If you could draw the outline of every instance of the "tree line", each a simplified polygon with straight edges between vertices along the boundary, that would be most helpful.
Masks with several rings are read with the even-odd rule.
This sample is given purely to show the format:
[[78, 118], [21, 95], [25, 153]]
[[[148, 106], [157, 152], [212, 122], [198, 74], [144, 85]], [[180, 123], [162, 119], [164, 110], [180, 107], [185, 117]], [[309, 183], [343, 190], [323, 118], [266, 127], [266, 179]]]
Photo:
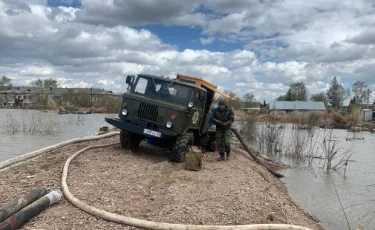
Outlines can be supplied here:
[[[50, 78], [42, 80], [40, 79], [34, 80], [29, 83], [29, 86], [33, 87], [44, 88], [57, 88], [59, 85], [56, 79]], [[3, 87], [10, 88], [13, 86], [12, 81], [12, 79], [5, 76], [2, 76], [2, 78], [0, 78], [0, 87]]]
[[[343, 102], [351, 96], [352, 91], [354, 95], [349, 102], [352, 104], [369, 104], [372, 93], [372, 91], [366, 82], [358, 80], [352, 85], [352, 89], [345, 89], [342, 83], [341, 84], [336, 76], [331, 81], [328, 91], [315, 94], [312, 94], [309, 99], [306, 87], [303, 81], [299, 82], [295, 82], [290, 85], [287, 93], [276, 98], [277, 101], [311, 101], [324, 102], [327, 106], [329, 102], [332, 107], [338, 109], [343, 105]], [[254, 94], [250, 93], [247, 93], [240, 99], [236, 93], [232, 91], [225, 91], [230, 97], [239, 99], [237, 101], [227, 100], [227, 103], [232, 107], [236, 109], [244, 107], [252, 107], [256, 100]], [[56, 79], [49, 78], [44, 80], [40, 79], [34, 80], [29, 83], [29, 86], [41, 88], [57, 88], [59, 85]], [[0, 77], [0, 88], [12, 88], [12, 79], [5, 76]], [[262, 104], [266, 105], [265, 100]], [[375, 105], [375, 99], [373, 103]]]
[[[345, 89], [342, 83], [341, 84], [336, 76], [331, 80], [329, 88], [327, 92], [323, 92], [311, 95], [309, 99], [310, 101], [314, 101], [323, 102], [327, 105], [328, 102], [333, 108], [338, 109], [342, 107], [344, 101], [350, 97], [352, 91], [354, 94], [350, 101], [351, 104], [370, 104], [370, 98], [372, 94], [372, 90], [368, 86], [366, 82], [358, 80], [352, 84], [352, 89]], [[282, 95], [275, 99], [278, 101], [308, 101], [308, 93], [305, 85], [303, 81], [300, 82], [296, 82], [291, 84], [288, 90], [285, 95]], [[375, 105], [375, 99], [373, 103]]]
[[33, 87], [44, 88], [57, 88], [59, 86], [58, 81], [52, 78], [48, 78], [48, 79], [41, 80], [41, 79], [34, 80], [29, 83], [29, 85]]

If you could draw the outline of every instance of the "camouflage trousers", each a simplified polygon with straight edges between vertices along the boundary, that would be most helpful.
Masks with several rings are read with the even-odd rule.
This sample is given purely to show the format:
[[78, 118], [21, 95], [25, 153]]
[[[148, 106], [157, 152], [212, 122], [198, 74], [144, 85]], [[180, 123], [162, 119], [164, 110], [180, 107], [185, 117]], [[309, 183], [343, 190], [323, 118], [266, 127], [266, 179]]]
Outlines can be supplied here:
[[216, 130], [216, 143], [219, 153], [223, 153], [227, 152], [229, 154], [231, 150], [230, 142], [231, 138], [231, 129], [218, 129], [220, 130]]

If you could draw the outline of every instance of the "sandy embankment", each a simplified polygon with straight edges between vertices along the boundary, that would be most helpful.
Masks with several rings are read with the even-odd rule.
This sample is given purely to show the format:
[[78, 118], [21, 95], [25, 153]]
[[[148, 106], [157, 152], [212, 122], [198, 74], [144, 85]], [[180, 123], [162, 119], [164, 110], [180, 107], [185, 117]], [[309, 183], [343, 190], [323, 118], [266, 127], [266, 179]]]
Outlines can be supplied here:
[[[205, 156], [203, 170], [194, 172], [184, 170], [184, 164], [175, 164], [168, 162], [165, 150], [144, 145], [135, 153], [126, 151], [117, 146], [91, 150], [79, 156], [72, 163], [68, 180], [71, 192], [78, 198], [87, 203], [111, 212], [143, 219], [174, 223], [197, 224], [242, 224], [283, 223], [300, 225], [314, 229], [322, 229], [311, 217], [291, 201], [282, 182], [273, 176], [262, 167], [250, 160], [244, 152], [237, 148], [229, 162], [216, 162], [217, 155], [210, 153]], [[63, 165], [66, 159], [75, 152], [84, 147], [95, 144], [118, 143], [118, 136], [110, 138], [73, 145], [51, 152], [0, 172], [0, 205], [38, 186], [47, 186], [53, 188], [60, 188], [60, 179]], [[90, 215], [71, 205], [68, 201], [64, 201], [50, 208], [24, 226], [22, 229], [137, 229], [103, 220]]]

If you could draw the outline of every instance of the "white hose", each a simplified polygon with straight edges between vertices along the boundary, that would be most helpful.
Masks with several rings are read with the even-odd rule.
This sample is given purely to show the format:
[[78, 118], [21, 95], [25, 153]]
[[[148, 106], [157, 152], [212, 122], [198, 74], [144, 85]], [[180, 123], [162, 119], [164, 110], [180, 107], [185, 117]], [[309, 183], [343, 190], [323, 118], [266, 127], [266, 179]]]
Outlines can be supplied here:
[[292, 225], [280, 224], [266, 224], [244, 225], [221, 226], [217, 225], [193, 225], [175, 224], [151, 221], [134, 218], [116, 214], [100, 209], [96, 208], [85, 203], [76, 198], [70, 191], [67, 184], [67, 179], [69, 168], [70, 162], [74, 159], [80, 154], [90, 149], [97, 148], [108, 147], [116, 144], [108, 144], [106, 145], [100, 145], [90, 146], [82, 149], [77, 152], [67, 159], [64, 166], [63, 171], [61, 183], [62, 190], [65, 196], [72, 204], [88, 213], [101, 218], [114, 222], [146, 229], [163, 230], [172, 230], [170, 229], [179, 230], [228, 230], [232, 229], [241, 230], [305, 230], [311, 230], [311, 229], [304, 227]]
[[88, 136], [86, 137], [73, 139], [53, 145], [31, 152], [27, 154], [23, 155], [1, 162], [0, 163], [0, 169], [2, 169], [17, 163], [33, 158], [49, 151], [52, 151], [65, 146], [77, 143], [89, 141], [96, 140], [109, 137], [116, 135], [119, 135], [119, 131], [115, 131], [117, 132], [111, 132], [107, 134], [101, 135]]

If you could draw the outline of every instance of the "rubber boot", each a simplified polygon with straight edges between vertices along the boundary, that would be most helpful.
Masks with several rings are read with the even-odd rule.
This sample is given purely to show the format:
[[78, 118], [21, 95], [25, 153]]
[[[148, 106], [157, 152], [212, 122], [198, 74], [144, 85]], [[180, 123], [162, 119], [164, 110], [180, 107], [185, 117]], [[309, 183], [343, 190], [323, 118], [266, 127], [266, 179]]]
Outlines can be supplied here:
[[227, 154], [226, 159], [229, 160], [230, 156], [230, 151], [228, 151]]
[[220, 157], [216, 160], [220, 161], [223, 161], [224, 159], [224, 153], [220, 153]]

